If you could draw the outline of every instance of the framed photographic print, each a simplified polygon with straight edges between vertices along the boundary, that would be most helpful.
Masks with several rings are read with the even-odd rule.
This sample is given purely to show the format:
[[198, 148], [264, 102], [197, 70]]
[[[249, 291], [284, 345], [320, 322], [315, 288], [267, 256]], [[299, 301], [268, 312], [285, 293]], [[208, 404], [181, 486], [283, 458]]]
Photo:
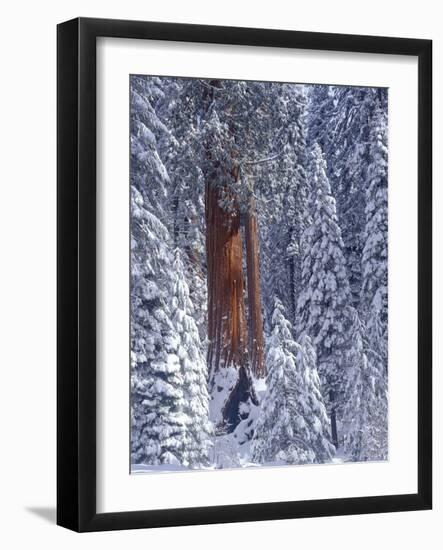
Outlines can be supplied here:
[[432, 44], [427, 40], [79, 18], [58, 25], [58, 524], [79, 531], [88, 531], [429, 509], [432, 505], [431, 260], [431, 172]]

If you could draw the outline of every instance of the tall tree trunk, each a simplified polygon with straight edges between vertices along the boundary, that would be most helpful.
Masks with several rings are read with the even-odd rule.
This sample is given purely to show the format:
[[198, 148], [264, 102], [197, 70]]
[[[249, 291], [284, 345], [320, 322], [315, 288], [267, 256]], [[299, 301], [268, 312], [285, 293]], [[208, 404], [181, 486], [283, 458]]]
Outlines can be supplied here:
[[[222, 197], [226, 199], [227, 188], [221, 186], [218, 180], [220, 172], [224, 170], [234, 181], [238, 180], [239, 172], [234, 160], [237, 155], [232, 149], [232, 141], [225, 145], [231, 148], [230, 155], [232, 162], [227, 161], [225, 167], [220, 166], [217, 160], [211, 158], [211, 143], [206, 144], [209, 168], [206, 174], [206, 194], [205, 198], [206, 216], [206, 241], [208, 296], [208, 362], [209, 380], [214, 406], [217, 410], [213, 411], [211, 406], [211, 415], [219, 428], [226, 432], [233, 431], [246, 413], [241, 404], [251, 402], [258, 404], [253, 385], [248, 362], [248, 340], [245, 310], [242, 241], [240, 222], [240, 211], [233, 196], [233, 208], [222, 208], [220, 204]], [[206, 94], [206, 103], [208, 111], [215, 100], [217, 89], [223, 89], [219, 80], [212, 80]]]
[[[248, 356], [248, 335], [245, 312], [242, 246], [239, 211], [229, 212], [220, 206], [220, 190], [216, 185], [208, 183], [206, 187], [206, 239], [208, 286], [208, 354], [209, 382], [215, 406], [220, 410], [213, 411], [217, 427], [225, 433], [232, 432], [242, 419], [248, 416], [247, 409], [242, 408], [241, 404], [258, 403], [252, 381]], [[232, 370], [228, 371], [229, 366], [236, 369], [234, 377]]]
[[290, 292], [290, 305], [291, 309], [290, 314], [291, 323], [294, 328], [298, 326], [297, 311], [296, 291], [298, 287], [296, 279], [296, 258], [293, 256], [289, 258], [289, 270]]
[[228, 212], [219, 205], [220, 197], [219, 187], [209, 182], [206, 187], [206, 241], [208, 284], [208, 337], [209, 341], [208, 356], [209, 371], [212, 377], [221, 368], [231, 366], [241, 367], [247, 365], [247, 329], [243, 294], [244, 290], [244, 283], [242, 267], [242, 247], [240, 225], [240, 215], [238, 211]]
[[263, 323], [261, 301], [260, 281], [259, 250], [258, 230], [257, 223], [255, 199], [252, 198], [249, 209], [245, 218], [245, 236], [246, 250], [247, 272], [248, 306], [248, 314], [249, 353], [252, 372], [258, 377], [265, 377], [264, 352]]
[[[247, 331], [243, 293], [244, 285], [242, 266], [242, 247], [240, 225], [240, 212], [236, 209], [229, 211], [220, 206], [220, 199], [228, 191], [217, 182], [217, 175], [221, 168], [211, 157], [212, 143], [207, 143], [206, 149], [209, 166], [213, 166], [214, 170], [208, 169], [205, 193], [206, 239], [208, 302], [208, 367], [210, 383], [212, 383], [215, 375], [222, 368], [233, 366], [238, 367], [247, 365]], [[203, 92], [207, 111], [213, 106], [217, 91], [223, 88], [221, 81], [214, 79], [209, 82], [209, 87]], [[238, 171], [227, 164], [225, 169], [235, 181], [238, 177]]]
[[331, 390], [330, 389], [329, 396], [332, 407], [331, 405], [331, 434], [332, 442], [337, 449], [338, 447], [338, 441], [337, 422], [336, 413], [335, 396], [335, 392]]

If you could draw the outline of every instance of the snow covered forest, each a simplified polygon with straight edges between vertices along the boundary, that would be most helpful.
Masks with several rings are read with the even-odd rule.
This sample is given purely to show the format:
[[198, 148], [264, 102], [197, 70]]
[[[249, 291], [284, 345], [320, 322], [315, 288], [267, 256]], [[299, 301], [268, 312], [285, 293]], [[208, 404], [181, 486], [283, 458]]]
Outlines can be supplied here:
[[131, 294], [131, 472], [387, 460], [388, 454], [388, 372], [387, 249], [388, 101], [386, 89], [226, 80], [130, 76]]

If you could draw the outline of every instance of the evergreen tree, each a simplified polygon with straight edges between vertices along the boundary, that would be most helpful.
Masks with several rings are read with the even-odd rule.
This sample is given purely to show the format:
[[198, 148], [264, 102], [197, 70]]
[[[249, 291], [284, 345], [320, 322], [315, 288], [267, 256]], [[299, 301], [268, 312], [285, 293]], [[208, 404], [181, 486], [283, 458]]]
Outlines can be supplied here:
[[309, 437], [310, 444], [315, 453], [316, 461], [320, 463], [329, 462], [335, 453], [335, 449], [330, 440], [330, 432], [331, 428], [324, 401], [321, 391], [321, 384], [317, 369], [317, 359], [315, 350], [309, 337], [305, 334], [301, 336], [300, 347], [297, 357], [297, 364], [304, 379], [304, 383], [306, 387], [304, 394], [301, 394], [298, 400], [307, 425], [307, 434]]
[[337, 110], [335, 117], [337, 124], [333, 137], [335, 149], [333, 159], [334, 177], [331, 184], [336, 194], [339, 218], [344, 242], [344, 251], [347, 263], [348, 274], [354, 307], [358, 308], [359, 304], [362, 280], [362, 271], [361, 260], [364, 241], [363, 237], [364, 231], [365, 214], [366, 174], [371, 158], [369, 131], [375, 103], [378, 92], [375, 88], [353, 88], [337, 87], [335, 91]]
[[260, 194], [262, 239], [261, 245], [264, 252], [263, 285], [265, 292], [264, 305], [267, 310], [268, 318], [272, 316], [275, 297], [279, 298], [285, 307], [291, 322], [295, 324], [297, 298], [301, 277], [301, 237], [308, 224], [307, 209], [309, 190], [306, 172], [306, 92], [304, 86], [283, 84], [276, 89], [274, 103], [279, 115], [273, 124], [286, 129], [285, 136], [286, 141], [281, 145], [281, 156], [274, 160], [261, 177], [259, 189]]
[[187, 416], [186, 437], [182, 458], [182, 463], [194, 467], [208, 465], [208, 454], [212, 429], [209, 419], [209, 397], [207, 389], [207, 368], [196, 324], [193, 317], [193, 306], [190, 299], [189, 288], [185, 278], [184, 266], [181, 259], [180, 249], [176, 248], [174, 252], [172, 297], [172, 305], [171, 310], [174, 333], [180, 337], [177, 353], [181, 368], [182, 384], [184, 401], [183, 406], [183, 412]]
[[303, 234], [303, 263], [302, 280], [303, 286], [298, 303], [300, 329], [311, 337], [317, 351], [319, 371], [323, 386], [323, 393], [328, 403], [328, 411], [331, 417], [331, 426], [333, 442], [337, 446], [338, 442], [337, 427], [337, 417], [341, 413], [343, 391], [346, 378], [343, 358], [345, 350], [350, 344], [346, 331], [346, 324], [348, 320], [347, 307], [350, 301], [350, 291], [343, 252], [343, 243], [337, 217], [335, 202], [326, 173], [326, 164], [319, 146], [315, 145], [312, 152], [312, 163], [310, 171], [312, 190], [311, 204], [312, 224]]
[[386, 97], [381, 95], [378, 99], [370, 130], [370, 152], [371, 162], [368, 167], [366, 198], [366, 223], [364, 235], [364, 247], [362, 255], [362, 266], [363, 280], [361, 292], [361, 309], [365, 324], [369, 347], [380, 359], [383, 365], [383, 372], [387, 372], [388, 286], [387, 242], [388, 226], [387, 201], [387, 178], [388, 160], [387, 137], [387, 106]]
[[[332, 144], [332, 134], [334, 126], [333, 122], [336, 109], [336, 103], [334, 97], [334, 87], [326, 85], [312, 85], [308, 87], [309, 92], [308, 109], [308, 130], [307, 135], [309, 148], [317, 143], [329, 160], [334, 153], [334, 148]], [[331, 172], [328, 168], [328, 175], [331, 176]]]
[[167, 199], [170, 180], [168, 173], [159, 153], [159, 141], [168, 134], [168, 130], [158, 116], [155, 108], [157, 100], [163, 95], [161, 78], [148, 78], [140, 76], [131, 76], [130, 87], [131, 132], [130, 141], [130, 153], [131, 157], [130, 172], [131, 185], [135, 187], [142, 196], [146, 207], [168, 227], [168, 217], [165, 213], [165, 204]]
[[167, 129], [158, 117], [155, 108], [156, 102], [162, 95], [160, 79], [150, 79], [137, 76], [131, 78], [131, 342], [131, 458], [133, 463], [144, 463], [150, 465], [188, 463], [184, 456], [189, 418], [184, 412], [185, 402], [185, 382], [178, 354], [180, 343], [180, 337], [172, 320], [171, 303], [172, 290], [170, 274], [174, 262], [171, 252], [172, 239], [166, 223], [167, 217], [165, 210], [170, 180], [158, 149], [161, 136], [167, 135]]
[[352, 306], [359, 307], [362, 278], [361, 258], [364, 244], [363, 236], [364, 232], [367, 172], [372, 157], [370, 149], [371, 140], [369, 136], [370, 127], [377, 98], [386, 97], [386, 90], [371, 88], [336, 86], [329, 87], [313, 86], [311, 90], [309, 135], [311, 140], [319, 143], [327, 160], [326, 171], [332, 190], [337, 202], [337, 212], [340, 223], [344, 245], [344, 252], [352, 297]]
[[170, 237], [166, 227], [150, 212], [145, 208], [141, 194], [133, 186], [131, 210], [132, 221], [131, 248], [131, 458], [133, 463], [143, 463], [151, 465], [180, 462], [185, 440], [186, 418], [182, 411], [184, 406], [183, 379], [177, 354], [179, 340], [174, 331], [168, 301], [170, 294], [170, 285], [168, 281], [168, 272], [171, 267], [171, 258], [168, 246]]
[[349, 397], [344, 414], [346, 423], [345, 451], [355, 460], [386, 460], [388, 452], [387, 345], [387, 178], [387, 110], [386, 95], [381, 91], [376, 97], [374, 111], [370, 125], [369, 137], [371, 161], [367, 169], [366, 214], [365, 241], [362, 258], [362, 281], [360, 311], [364, 321], [364, 339], [362, 338], [363, 330], [357, 315], [354, 316], [352, 353], [359, 354], [358, 368], [354, 368], [348, 390]]
[[169, 208], [172, 213], [172, 218], [174, 245], [182, 250], [186, 281], [189, 281], [189, 290], [194, 312], [193, 316], [197, 325], [201, 341], [206, 353], [207, 296], [205, 250], [205, 224], [204, 179], [202, 170], [201, 129], [201, 111], [199, 99], [202, 94], [201, 85], [193, 80], [171, 79], [163, 79], [164, 96], [158, 100], [157, 109], [166, 126], [170, 129], [169, 134], [162, 141], [162, 156], [171, 181], [169, 197]]
[[315, 369], [315, 355], [308, 338], [304, 339], [302, 348], [293, 340], [290, 322], [284, 317], [284, 309], [280, 301], [276, 298], [273, 319], [273, 330], [266, 359], [268, 368], [267, 389], [258, 419], [251, 447], [252, 460], [262, 464], [282, 461], [289, 464], [298, 464], [318, 462], [325, 462], [333, 456], [333, 447], [328, 440], [328, 420], [318, 387], [318, 379]]
[[388, 417], [387, 386], [382, 368], [382, 363], [376, 353], [369, 349], [368, 355], [364, 351], [366, 347], [362, 337], [362, 328], [357, 312], [353, 310], [350, 331], [353, 344], [348, 351], [346, 359], [349, 366], [349, 374], [343, 416], [344, 452], [352, 461], [386, 460], [388, 456]]

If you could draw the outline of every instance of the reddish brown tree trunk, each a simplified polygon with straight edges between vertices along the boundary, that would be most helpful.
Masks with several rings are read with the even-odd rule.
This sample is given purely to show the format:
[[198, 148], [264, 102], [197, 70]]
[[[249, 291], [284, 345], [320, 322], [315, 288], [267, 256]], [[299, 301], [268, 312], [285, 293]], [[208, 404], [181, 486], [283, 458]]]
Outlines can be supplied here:
[[208, 286], [208, 364], [211, 377], [221, 368], [233, 365], [238, 367], [246, 365], [247, 355], [247, 329], [243, 294], [244, 290], [244, 281], [242, 269], [242, 247], [240, 227], [240, 216], [238, 211], [229, 212], [220, 207], [219, 203], [220, 197], [219, 187], [208, 182], [206, 190], [206, 239]]
[[[258, 404], [253, 385], [248, 362], [248, 337], [245, 311], [242, 240], [240, 224], [240, 212], [234, 201], [234, 206], [228, 209], [220, 207], [220, 201], [230, 191], [225, 187], [221, 187], [217, 179], [222, 168], [217, 160], [211, 158], [211, 143], [207, 143], [207, 158], [214, 171], [208, 170], [206, 188], [206, 239], [208, 298], [208, 366], [211, 390], [217, 409], [213, 413], [217, 426], [225, 432], [231, 432], [245, 416], [245, 409], [240, 406], [252, 402]], [[226, 162], [226, 172], [235, 182], [239, 176], [238, 166], [234, 166], [237, 153], [232, 150], [232, 141], [229, 144], [232, 163]], [[221, 88], [220, 81], [210, 81], [210, 88], [207, 94], [209, 107], [213, 100], [216, 88]], [[235, 377], [228, 367], [235, 367]], [[222, 394], [216, 398], [217, 392]]]
[[261, 303], [260, 278], [259, 257], [259, 244], [255, 200], [252, 199], [250, 205], [245, 221], [245, 235], [247, 270], [248, 308], [248, 314], [249, 354], [252, 372], [258, 377], [265, 377], [264, 352], [263, 323]]

